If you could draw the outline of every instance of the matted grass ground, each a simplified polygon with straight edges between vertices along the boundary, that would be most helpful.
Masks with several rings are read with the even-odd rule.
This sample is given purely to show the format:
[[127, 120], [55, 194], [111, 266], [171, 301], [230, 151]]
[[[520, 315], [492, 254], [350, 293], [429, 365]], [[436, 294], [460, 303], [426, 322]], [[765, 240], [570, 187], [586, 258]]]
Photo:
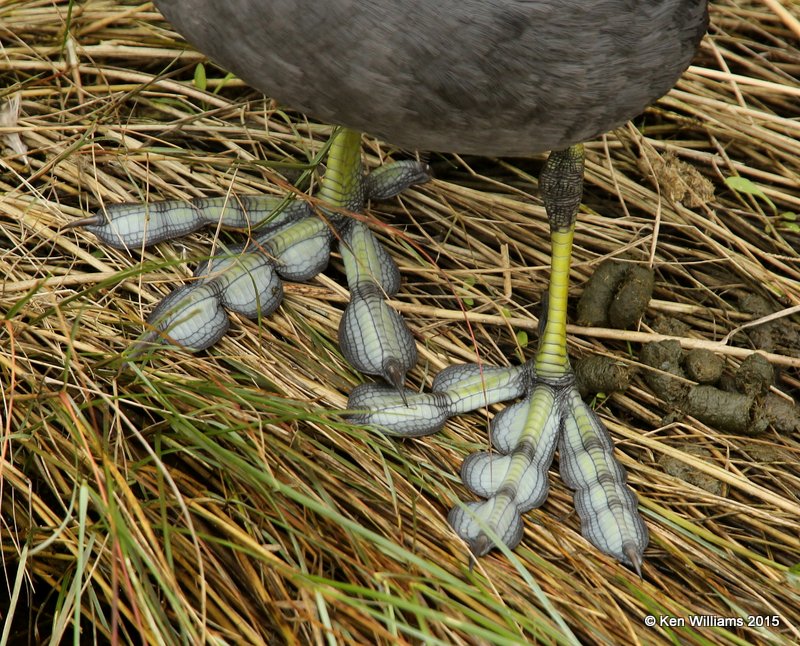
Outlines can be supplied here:
[[[674, 410], [646, 386], [641, 374], [627, 391], [594, 401], [613, 436], [651, 532], [642, 579], [591, 547], [580, 534], [569, 491], [552, 469], [549, 501], [527, 515], [525, 538], [512, 556], [494, 552], [470, 569], [465, 545], [450, 530], [444, 516], [457, 499], [470, 499], [456, 474], [465, 455], [488, 444], [487, 423], [498, 409], [452, 419], [438, 436], [400, 442], [346, 423], [340, 414], [350, 390], [362, 380], [337, 352], [336, 329], [347, 297], [338, 256], [326, 274], [305, 285], [287, 285], [283, 307], [266, 321], [233, 320], [232, 331], [212, 350], [194, 356], [168, 348], [126, 367], [121, 361], [150, 309], [214, 247], [214, 231], [131, 255], [99, 246], [90, 234], [60, 227], [106, 203], [209, 195], [284, 194], [314, 162], [331, 129], [284, 110], [211, 65], [184, 44], [149, 3], [29, 1], [0, 3], [0, 97], [21, 99], [19, 119], [8, 109], [0, 129], [5, 147], [25, 143], [28, 163], [6, 148], [0, 178], [0, 377], [2, 381], [0, 643], [278, 644], [464, 644], [575, 643], [788, 644], [800, 642], [800, 439], [797, 428], [749, 437], [720, 432]], [[634, 365], [660, 314], [685, 322], [684, 345], [705, 345], [723, 356], [730, 375], [753, 346], [752, 327], [727, 335], [757, 316], [739, 308], [741, 294], [758, 293], [780, 313], [770, 357], [779, 372], [776, 387], [789, 400], [800, 392], [798, 332], [800, 167], [800, 10], [795, 2], [723, 0], [712, 5], [712, 26], [696, 62], [672, 92], [633, 124], [587, 146], [587, 179], [572, 274], [573, 301], [601, 260], [612, 256], [653, 265], [656, 292], [637, 333], [571, 327], [570, 350], [577, 357], [599, 352]], [[534, 351], [537, 307], [548, 276], [547, 226], [534, 183], [542, 160], [489, 160], [433, 155], [437, 179], [367, 211], [406, 278], [396, 302], [418, 341], [422, 359], [408, 382], [422, 389], [443, 366], [456, 362], [516, 363]], [[365, 137], [364, 154], [369, 167], [405, 154]], [[693, 484], [665, 470], [664, 457], [674, 458], [694, 475]], [[702, 615], [744, 624], [693, 628], [690, 617]], [[714, 195], [682, 195], [674, 176], [692, 179], [695, 192], [711, 186]], [[661, 616], [687, 625], [659, 626]]]

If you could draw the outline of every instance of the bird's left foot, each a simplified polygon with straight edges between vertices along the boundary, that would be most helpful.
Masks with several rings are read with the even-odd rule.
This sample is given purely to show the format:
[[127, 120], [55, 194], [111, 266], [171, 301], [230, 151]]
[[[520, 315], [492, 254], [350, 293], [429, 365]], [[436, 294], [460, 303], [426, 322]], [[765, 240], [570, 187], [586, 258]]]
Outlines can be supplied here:
[[392, 435], [411, 437], [437, 432], [450, 416], [499, 402], [525, 397], [498, 414], [492, 422], [491, 439], [495, 452], [482, 451], [468, 456], [460, 472], [465, 486], [485, 501], [461, 503], [450, 511], [448, 521], [477, 557], [501, 543], [513, 549], [521, 540], [523, 529], [521, 514], [544, 503], [548, 490], [547, 473], [558, 443], [561, 474], [566, 484], [574, 490], [574, 499], [584, 536], [599, 549], [640, 572], [643, 552], [648, 542], [648, 531], [637, 509], [637, 497], [626, 484], [627, 476], [621, 464], [614, 458], [611, 438], [597, 415], [581, 400], [567, 356], [566, 325], [568, 278], [575, 220], [582, 194], [583, 148], [577, 147], [552, 153], [541, 175], [540, 187], [551, 228], [552, 261], [546, 320], [535, 358], [522, 367], [505, 369], [475, 366], [456, 366], [445, 369], [434, 381], [431, 394], [406, 391], [402, 398], [390, 389], [372, 384], [355, 388], [348, 404], [355, 422], [373, 425]]
[[498, 538], [511, 549], [520, 542], [523, 531], [521, 514], [544, 503], [548, 492], [548, 472], [557, 443], [559, 450], [559, 469], [564, 482], [572, 489], [583, 535], [601, 551], [641, 572], [642, 556], [648, 541], [648, 531], [637, 509], [637, 498], [626, 483], [626, 471], [613, 455], [613, 444], [608, 432], [594, 411], [584, 403], [578, 392], [573, 373], [557, 379], [533, 379], [524, 399], [508, 407], [494, 418], [491, 429], [491, 441], [496, 453], [485, 451], [472, 454], [463, 463], [461, 473], [464, 483], [472, 492], [487, 500], [466, 503], [453, 508], [447, 518], [455, 530], [468, 544], [475, 556], [482, 556], [493, 548]]
[[614, 458], [612, 438], [596, 414], [580, 397], [571, 370], [559, 378], [537, 378], [534, 359], [519, 368], [501, 368], [473, 365], [450, 366], [435, 378], [430, 394], [407, 390], [401, 395], [391, 388], [377, 384], [364, 384], [353, 390], [348, 404], [353, 422], [368, 425], [394, 436], [416, 437], [439, 432], [449, 417], [522, 397], [495, 416], [491, 426], [491, 443], [496, 452], [480, 451], [467, 457], [460, 472], [465, 486], [485, 501], [461, 503], [451, 510], [447, 520], [476, 556], [483, 556], [500, 542], [512, 549], [521, 541], [523, 531], [522, 514], [543, 504], [548, 494], [548, 471], [558, 444], [562, 480], [572, 489], [583, 535], [599, 549], [640, 572], [643, 552], [648, 542], [648, 531], [637, 509], [637, 497], [627, 485], [626, 469]]

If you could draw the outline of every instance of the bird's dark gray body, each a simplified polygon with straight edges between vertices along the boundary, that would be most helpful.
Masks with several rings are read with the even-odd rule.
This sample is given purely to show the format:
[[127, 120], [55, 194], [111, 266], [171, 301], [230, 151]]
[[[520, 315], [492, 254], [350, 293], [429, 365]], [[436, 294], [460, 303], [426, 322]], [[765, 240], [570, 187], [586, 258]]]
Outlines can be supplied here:
[[579, 143], [619, 126], [668, 91], [687, 67], [707, 26], [707, 0], [159, 0], [155, 2], [180, 33], [219, 64], [285, 105], [326, 121], [366, 132], [405, 148], [491, 155], [526, 155]]

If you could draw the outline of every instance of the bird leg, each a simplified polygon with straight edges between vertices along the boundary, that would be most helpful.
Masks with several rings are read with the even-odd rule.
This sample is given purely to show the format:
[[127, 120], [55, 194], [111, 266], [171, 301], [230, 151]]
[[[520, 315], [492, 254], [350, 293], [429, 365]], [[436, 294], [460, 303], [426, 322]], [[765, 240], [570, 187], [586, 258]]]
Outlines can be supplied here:
[[364, 177], [359, 134], [340, 127], [333, 136], [329, 149], [326, 171], [318, 196], [322, 218], [304, 201], [266, 196], [247, 196], [235, 199], [207, 197], [190, 202], [168, 201], [146, 205], [134, 204], [113, 205], [90, 217], [71, 223], [68, 227], [84, 227], [110, 246], [125, 249], [141, 248], [187, 234], [209, 224], [248, 231], [252, 238], [244, 245], [230, 246], [198, 267], [191, 283], [177, 288], [157, 305], [147, 320], [149, 329], [132, 349], [134, 354], [156, 342], [169, 341], [194, 352], [205, 349], [220, 339], [229, 327], [228, 312], [235, 312], [253, 320], [271, 313], [279, 306], [283, 295], [282, 280], [306, 281], [327, 267], [332, 239], [339, 237], [351, 298], [338, 332], [344, 356], [361, 371], [382, 376], [391, 384], [400, 389], [406, 373], [416, 362], [415, 342], [401, 317], [384, 302], [398, 291], [400, 279], [396, 265], [363, 222], [346, 217], [346, 212], [362, 213], [366, 199], [389, 199], [409, 186], [429, 180], [428, 165], [409, 160], [387, 165]]
[[354, 389], [348, 407], [354, 410], [353, 421], [375, 425], [391, 435], [414, 436], [437, 432], [452, 415], [525, 395], [523, 399], [500, 412], [492, 422], [491, 439], [494, 452], [483, 451], [467, 456], [460, 473], [467, 488], [486, 500], [456, 505], [447, 519], [477, 557], [486, 554], [500, 541], [513, 549], [523, 537], [522, 513], [542, 505], [548, 493], [547, 473], [558, 443], [561, 475], [573, 492], [584, 536], [602, 551], [640, 571], [643, 551], [648, 543], [648, 532], [637, 509], [636, 497], [626, 483], [626, 472], [613, 456], [613, 446], [609, 434], [595, 413], [580, 398], [567, 354], [566, 339], [568, 280], [575, 222], [582, 195], [583, 171], [583, 150], [580, 145], [550, 154], [539, 181], [551, 231], [551, 274], [547, 300], [546, 321], [535, 357], [522, 367], [509, 369], [474, 366], [457, 366], [446, 369], [434, 381], [431, 394], [406, 391], [407, 406], [403, 406], [395, 393], [373, 383]]

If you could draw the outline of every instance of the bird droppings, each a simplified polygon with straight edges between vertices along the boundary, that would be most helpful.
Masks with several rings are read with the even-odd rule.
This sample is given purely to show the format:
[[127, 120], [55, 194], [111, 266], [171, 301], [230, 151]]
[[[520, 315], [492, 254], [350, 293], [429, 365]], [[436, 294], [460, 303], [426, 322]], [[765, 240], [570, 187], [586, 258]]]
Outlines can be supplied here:
[[616, 290], [627, 270], [625, 264], [607, 259], [599, 265], [587, 283], [577, 305], [577, 323], [584, 326], [599, 327], [609, 327], [608, 312]]
[[577, 321], [579, 325], [598, 327], [612, 327], [618, 329], [627, 329], [633, 327], [643, 315], [652, 296], [654, 281], [653, 271], [644, 266], [608, 259], [601, 263], [588, 282], [577, 306]]
[[619, 329], [628, 329], [634, 327], [642, 317], [652, 296], [654, 285], [654, 275], [652, 270], [642, 265], [632, 265], [619, 284], [609, 309], [609, 321], [612, 327]]
[[668, 340], [648, 343], [642, 347], [640, 358], [643, 363], [658, 370], [645, 372], [645, 379], [648, 385], [661, 397], [668, 403], [676, 403], [684, 399], [690, 386], [686, 380], [686, 376], [681, 365], [683, 352], [678, 340]]
[[762, 402], [765, 416], [778, 433], [785, 435], [800, 432], [800, 409], [796, 404], [777, 394], [768, 393]]
[[681, 160], [671, 150], [661, 154], [651, 147], [642, 147], [638, 162], [639, 169], [644, 176], [652, 180], [659, 189], [669, 200], [681, 203], [690, 208], [698, 208], [710, 202], [714, 197], [714, 188], [713, 183], [699, 172], [696, 167]]
[[[746, 328], [745, 332], [756, 349], [772, 352], [782, 351], [796, 357], [800, 351], [800, 330], [788, 317], [773, 320], [754, 326]], [[779, 311], [766, 297], [750, 292], [741, 292], [738, 297], [738, 307], [742, 312], [753, 315], [754, 319], [764, 317]]]
[[771, 387], [775, 382], [775, 372], [773, 367], [763, 355], [758, 353], [753, 353], [744, 359], [736, 373], [734, 379], [735, 386], [740, 392], [757, 395], [766, 395]]
[[[640, 360], [656, 370], [645, 371], [644, 379], [653, 391], [672, 407], [716, 429], [731, 433], [750, 435], [764, 432], [771, 423], [778, 432], [791, 432], [800, 426], [800, 415], [796, 406], [778, 396], [766, 396], [775, 381], [774, 369], [764, 356], [756, 353], [746, 358], [735, 374], [725, 373], [725, 362], [721, 357], [706, 349], [694, 349], [685, 353], [677, 339], [647, 343], [642, 347]], [[609, 259], [602, 262], [587, 283], [577, 307], [577, 323], [584, 326], [626, 329], [636, 324], [643, 315], [652, 295], [654, 273], [643, 265]], [[575, 369], [578, 388], [583, 396], [625, 390], [635, 371], [607, 357], [593, 357], [576, 362]], [[756, 348], [772, 351], [779, 347], [800, 348], [800, 335], [796, 326], [787, 318], [781, 318], [745, 329]], [[740, 310], [759, 318], [773, 313], [777, 310], [766, 298], [752, 293], [738, 294]], [[658, 317], [652, 327], [657, 333], [685, 337], [691, 328], [680, 320], [669, 317]]]
[[653, 331], [657, 333], [669, 336], [682, 337], [687, 336], [691, 328], [688, 324], [674, 317], [661, 315], [658, 315], [652, 325]]
[[687, 352], [683, 358], [683, 367], [688, 378], [701, 384], [713, 384], [719, 381], [722, 375], [724, 367], [724, 363], [721, 357], [709, 350], [700, 348], [696, 348]]
[[[724, 495], [724, 484], [719, 480], [699, 469], [689, 462], [667, 455], [663, 455], [657, 460], [665, 472], [683, 481], [707, 491], [715, 495]], [[682, 453], [688, 454], [709, 462], [713, 460], [712, 452], [702, 447], [689, 445], [681, 447]]]
[[[640, 357], [642, 362], [657, 369], [645, 372], [645, 380], [655, 393], [676, 409], [715, 429], [728, 433], [742, 435], [755, 435], [765, 432], [770, 425], [779, 433], [788, 434], [800, 429], [800, 409], [790, 401], [769, 391], [775, 380], [774, 369], [762, 354], [754, 353], [746, 358], [734, 375], [724, 372], [724, 361], [712, 352], [698, 348], [685, 353], [676, 339], [644, 344]], [[694, 386], [687, 379], [699, 383]]]
[[754, 435], [764, 432], [770, 423], [755, 396], [736, 392], [730, 392], [708, 385], [699, 385], [689, 389], [686, 397], [681, 407], [685, 413], [718, 430], [728, 433]]
[[591, 394], [602, 393], [606, 394], [625, 391], [628, 387], [631, 379], [638, 371], [636, 367], [612, 358], [600, 355], [594, 355], [574, 361], [574, 370], [578, 389], [582, 397], [586, 397]]
[[763, 464], [768, 464], [775, 467], [780, 468], [782, 464], [791, 464], [797, 461], [792, 453], [774, 444], [769, 444], [758, 441], [745, 441], [739, 446], [739, 451], [747, 458], [748, 462], [757, 462]]

